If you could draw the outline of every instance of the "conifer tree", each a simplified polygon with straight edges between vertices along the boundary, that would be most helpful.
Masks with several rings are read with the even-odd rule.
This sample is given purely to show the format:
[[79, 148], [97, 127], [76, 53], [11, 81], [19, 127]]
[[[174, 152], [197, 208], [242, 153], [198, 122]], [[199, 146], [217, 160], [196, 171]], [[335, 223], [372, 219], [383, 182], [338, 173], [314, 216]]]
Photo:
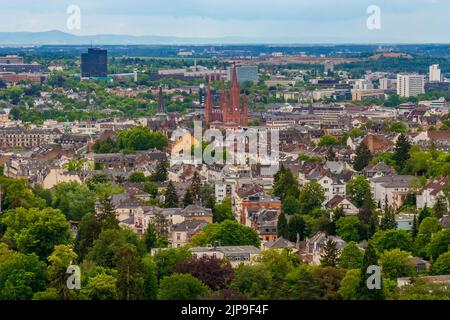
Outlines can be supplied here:
[[179, 205], [179, 201], [178, 196], [176, 193], [176, 191], [172, 181], [169, 181], [165, 194], [165, 198], [164, 207], [167, 208], [177, 208]]
[[331, 239], [328, 239], [324, 247], [324, 251], [322, 255], [320, 260], [321, 264], [321, 266], [326, 267], [336, 267], [339, 261], [339, 257], [340, 251], [337, 247], [335, 242]]
[[362, 266], [360, 272], [360, 279], [359, 284], [356, 291], [356, 298], [359, 300], [384, 300], [383, 285], [381, 274], [379, 281], [380, 285], [379, 289], [375, 288], [369, 288], [369, 283], [372, 283], [369, 278], [371, 275], [368, 271], [370, 266], [378, 266], [378, 260], [376, 252], [370, 242], [365, 251]]
[[411, 144], [410, 143], [404, 134], [402, 132], [398, 138], [395, 147], [394, 151], [393, 158], [395, 161], [400, 172], [404, 167], [406, 162], [409, 158], [410, 156], [409, 152], [411, 148]]
[[359, 146], [356, 149], [356, 156], [354, 162], [354, 168], [356, 171], [360, 171], [366, 167], [369, 163], [372, 158], [372, 155], [370, 151], [365, 143], [361, 142]]
[[289, 235], [288, 225], [286, 217], [284, 213], [282, 211], [281, 214], [279, 216], [277, 226], [277, 233], [278, 237], [282, 237], [286, 239], [288, 239]]

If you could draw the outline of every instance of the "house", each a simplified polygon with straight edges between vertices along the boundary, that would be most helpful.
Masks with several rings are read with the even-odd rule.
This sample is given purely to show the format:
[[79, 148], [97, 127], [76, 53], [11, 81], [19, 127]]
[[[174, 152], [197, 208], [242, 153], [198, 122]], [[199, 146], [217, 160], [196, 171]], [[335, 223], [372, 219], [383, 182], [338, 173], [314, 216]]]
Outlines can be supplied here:
[[299, 174], [299, 184], [302, 186], [311, 181], [315, 181], [321, 185], [325, 193], [325, 199], [324, 204], [332, 199], [332, 198], [337, 195], [346, 197], [346, 183], [350, 180], [354, 173], [348, 165], [337, 162], [328, 162], [324, 164], [305, 165], [301, 168]]
[[208, 208], [206, 208], [196, 204], [188, 205], [188, 206], [182, 210], [182, 214], [185, 220], [185, 221], [198, 220], [206, 221], [208, 223], [213, 223], [213, 217], [212, 210]]
[[361, 141], [366, 144], [371, 153], [377, 153], [382, 152], [388, 150], [394, 146], [394, 142], [390, 139], [384, 135], [374, 134], [370, 133]]
[[421, 273], [426, 272], [430, 269], [431, 265], [429, 262], [418, 257], [414, 257], [413, 256], [412, 261], [415, 267], [417, 273]]
[[336, 195], [330, 200], [325, 204], [325, 208], [329, 209], [334, 210], [339, 207], [342, 207], [346, 215], [357, 215], [359, 211], [357, 207], [347, 198], [343, 196], [339, 195]]
[[79, 175], [76, 173], [74, 173], [55, 168], [49, 169], [48, 173], [44, 178], [42, 183], [42, 187], [45, 189], [51, 189], [58, 184], [64, 182], [76, 182], [80, 183], [82, 182]]
[[425, 205], [429, 207], [433, 207], [436, 202], [436, 199], [440, 196], [445, 196], [444, 189], [449, 180], [448, 175], [440, 178], [435, 179], [426, 184], [419, 192], [416, 198], [417, 200], [417, 208], [422, 209]]
[[241, 264], [251, 264], [258, 257], [260, 253], [259, 249], [253, 246], [220, 246], [218, 243], [213, 246], [205, 247], [194, 247], [190, 248], [193, 258], [211, 257], [215, 257], [219, 259], [224, 259], [228, 260], [233, 267], [237, 267]]
[[277, 198], [266, 193], [262, 192], [257, 193], [248, 195], [243, 198], [241, 202], [242, 203], [241, 212], [241, 224], [246, 225], [251, 227], [251, 218], [248, 216], [249, 210], [247, 210], [253, 208], [260, 209], [264, 208], [269, 209], [274, 209], [281, 213], [281, 201]]
[[383, 162], [378, 162], [380, 163], [369, 165], [362, 170], [362, 172], [366, 178], [375, 178], [384, 176], [395, 175], [396, 173], [395, 169], [392, 167]]
[[199, 233], [208, 223], [208, 222], [201, 220], [187, 220], [177, 224], [176, 224], [171, 227], [171, 231], [169, 237], [169, 241], [173, 248], [178, 248], [187, 245], [191, 238]]
[[325, 232], [318, 232], [311, 238], [307, 238], [300, 243], [300, 256], [302, 261], [309, 264], [314, 265], [320, 265], [320, 261], [324, 252], [324, 248], [327, 241], [330, 239], [336, 243], [336, 247], [340, 250], [345, 247], [347, 243], [341, 238], [337, 236], [327, 236]]
[[273, 241], [268, 241], [263, 244], [263, 249], [267, 249], [282, 250], [286, 248], [293, 250], [293, 252], [297, 252], [298, 251], [297, 247], [295, 243], [283, 238], [284, 237], [280, 237]]
[[403, 205], [407, 195], [411, 190], [413, 186], [417, 181], [417, 177], [406, 175], [394, 175], [390, 176], [384, 176], [376, 178], [370, 179], [370, 184], [372, 193], [374, 197], [375, 202], [379, 204], [382, 209], [388, 206], [395, 210], [399, 209]]
[[251, 227], [257, 231], [259, 236], [260, 240], [265, 241], [272, 241], [276, 240], [278, 236], [277, 231], [278, 218], [281, 212], [281, 209], [253, 208], [246, 208], [246, 215], [251, 222]]

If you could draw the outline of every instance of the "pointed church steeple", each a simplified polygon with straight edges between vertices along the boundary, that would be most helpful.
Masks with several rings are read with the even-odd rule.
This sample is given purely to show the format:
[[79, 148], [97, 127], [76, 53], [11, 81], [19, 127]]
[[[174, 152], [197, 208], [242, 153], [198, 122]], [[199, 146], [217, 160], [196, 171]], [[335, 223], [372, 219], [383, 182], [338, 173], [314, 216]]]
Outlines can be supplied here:
[[158, 101], [158, 113], [164, 113], [165, 111], [164, 101], [163, 92], [163, 91], [161, 84], [159, 88]]

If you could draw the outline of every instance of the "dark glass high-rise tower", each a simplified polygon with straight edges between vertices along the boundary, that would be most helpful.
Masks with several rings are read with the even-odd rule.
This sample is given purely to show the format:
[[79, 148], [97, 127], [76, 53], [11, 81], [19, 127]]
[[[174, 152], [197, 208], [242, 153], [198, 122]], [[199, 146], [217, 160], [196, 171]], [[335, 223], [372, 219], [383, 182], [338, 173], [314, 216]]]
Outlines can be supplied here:
[[81, 76], [86, 78], [95, 77], [107, 77], [107, 50], [96, 48], [89, 48], [87, 53], [82, 53], [81, 58]]

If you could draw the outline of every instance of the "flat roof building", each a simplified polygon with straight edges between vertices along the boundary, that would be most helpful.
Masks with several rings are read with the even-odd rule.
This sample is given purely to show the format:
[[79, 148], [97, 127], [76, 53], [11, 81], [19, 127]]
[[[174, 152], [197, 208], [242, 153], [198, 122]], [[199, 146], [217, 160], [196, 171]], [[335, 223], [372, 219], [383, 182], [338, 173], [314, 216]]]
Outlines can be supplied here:
[[107, 78], [107, 50], [102, 49], [98, 48], [89, 48], [87, 53], [82, 53], [81, 58], [81, 78]]

